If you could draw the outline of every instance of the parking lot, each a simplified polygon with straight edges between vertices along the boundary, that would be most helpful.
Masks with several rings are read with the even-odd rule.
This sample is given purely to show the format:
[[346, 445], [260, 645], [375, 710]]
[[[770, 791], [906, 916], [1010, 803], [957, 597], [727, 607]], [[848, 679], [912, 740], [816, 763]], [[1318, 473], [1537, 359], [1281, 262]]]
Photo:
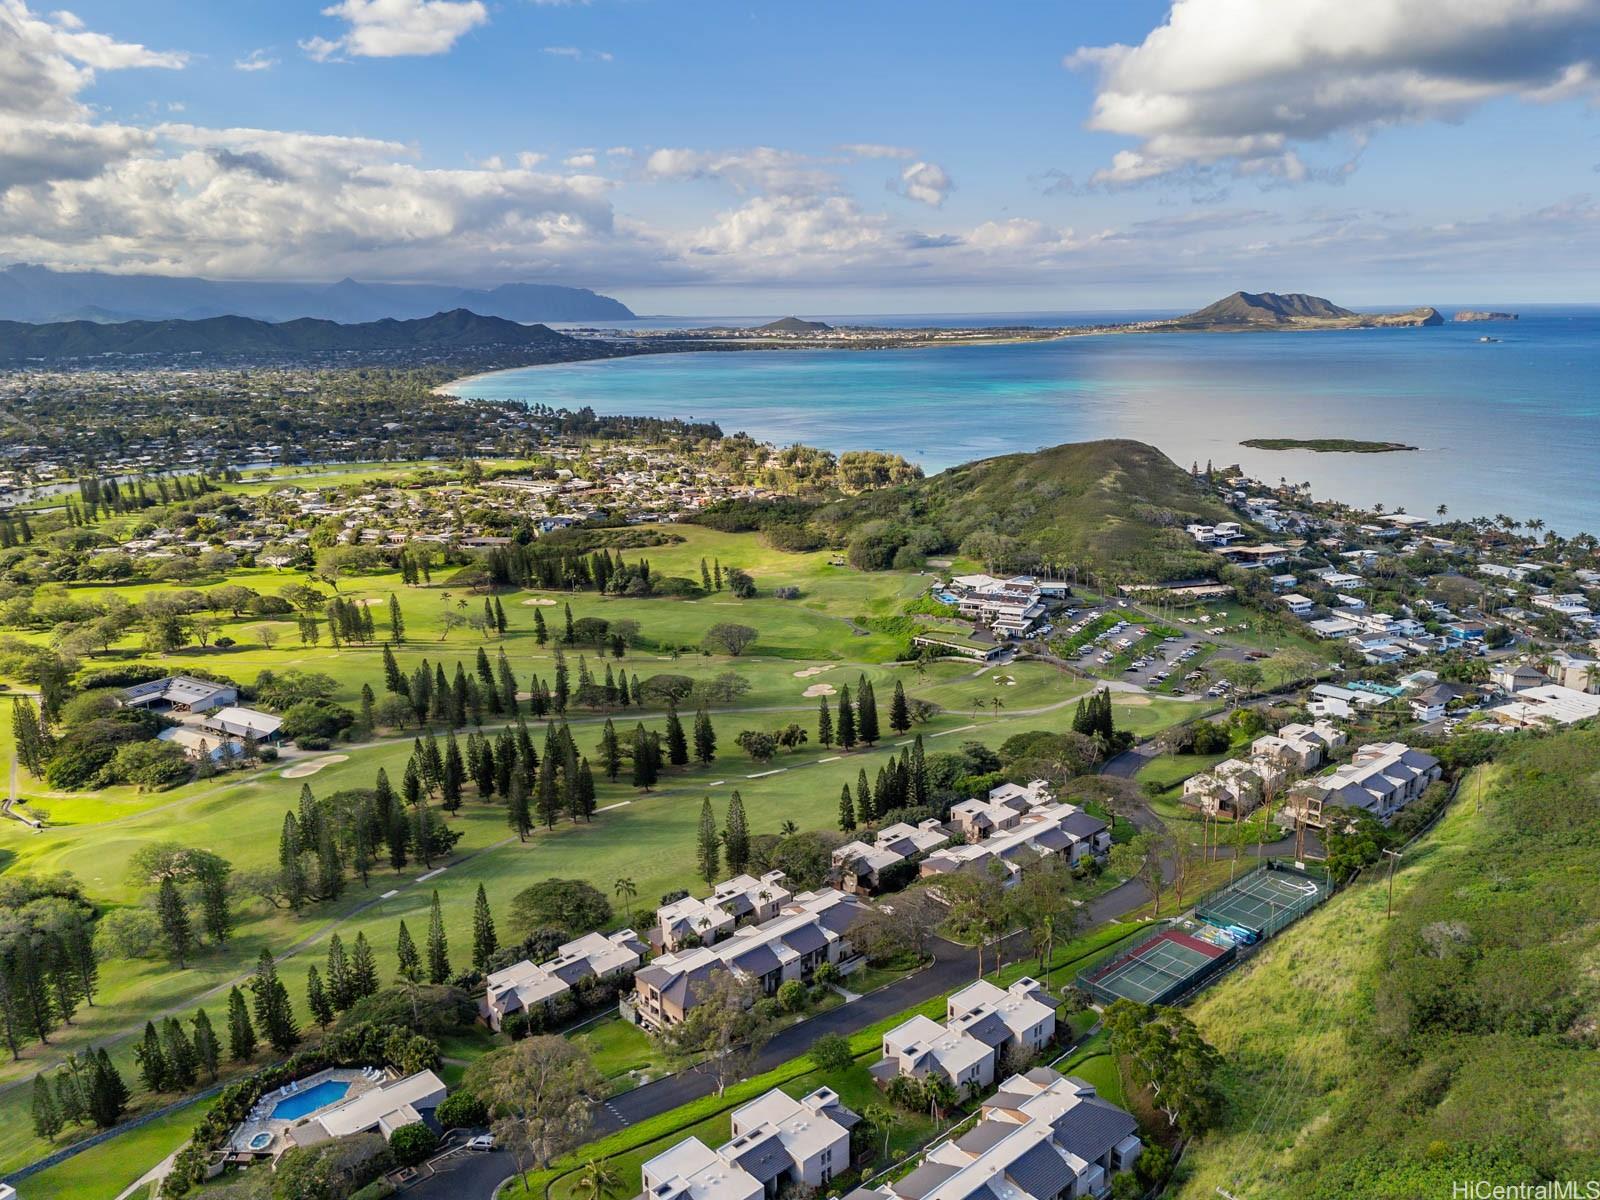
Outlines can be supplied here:
[[[1071, 640], [1100, 624], [1104, 625], [1068, 659], [1082, 671], [1175, 695], [1202, 695], [1212, 699], [1226, 698], [1231, 686], [1216, 677], [1211, 667], [1222, 661], [1247, 661], [1255, 654], [1217, 641], [1228, 632], [1227, 626], [1213, 626], [1191, 618], [1175, 626], [1114, 607], [1077, 612], [1057, 624], [1056, 635]], [[1170, 634], [1155, 641], [1156, 629], [1174, 630]]]

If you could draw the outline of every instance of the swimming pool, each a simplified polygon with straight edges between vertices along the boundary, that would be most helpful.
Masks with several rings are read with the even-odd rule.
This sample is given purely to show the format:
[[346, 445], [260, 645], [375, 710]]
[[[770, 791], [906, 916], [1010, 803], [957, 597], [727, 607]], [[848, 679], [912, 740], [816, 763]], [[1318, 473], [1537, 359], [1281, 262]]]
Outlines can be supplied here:
[[252, 1137], [247, 1145], [249, 1149], [255, 1151], [263, 1150], [270, 1146], [273, 1140], [273, 1134], [266, 1132], [261, 1132]]
[[272, 1119], [292, 1121], [341, 1100], [349, 1090], [350, 1082], [337, 1080], [326, 1080], [275, 1104], [271, 1114]]

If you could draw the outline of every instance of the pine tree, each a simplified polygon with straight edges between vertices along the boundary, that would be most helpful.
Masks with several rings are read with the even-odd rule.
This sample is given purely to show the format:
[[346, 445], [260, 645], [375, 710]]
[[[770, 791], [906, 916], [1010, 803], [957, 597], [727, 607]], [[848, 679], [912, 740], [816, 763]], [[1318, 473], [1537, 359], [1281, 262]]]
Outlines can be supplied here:
[[441, 790], [443, 806], [447, 812], [454, 814], [460, 808], [462, 801], [462, 790], [466, 775], [461, 749], [453, 731], [448, 735], [446, 751], [444, 755]]
[[242, 992], [236, 985], [230, 991], [228, 999], [228, 1029], [230, 1058], [236, 1062], [248, 1061], [255, 1053], [256, 1037], [251, 1017]]
[[615, 782], [619, 776], [622, 760], [621, 747], [613, 721], [609, 717], [605, 723], [598, 749], [602, 768], [608, 780]]
[[909, 707], [902, 682], [896, 679], [891, 705], [890, 720], [890, 727], [896, 734], [902, 734], [910, 730], [911, 724]]
[[851, 751], [857, 742], [857, 735], [854, 711], [848, 687], [841, 687], [838, 700], [837, 743], [845, 751]]
[[552, 700], [552, 708], [556, 714], [565, 714], [570, 696], [570, 681], [564, 653], [559, 648], [555, 649], [553, 664], [554, 690]]
[[198, 1057], [181, 1023], [174, 1017], [168, 1017], [162, 1027], [162, 1044], [166, 1060], [170, 1082], [174, 1090], [182, 1091], [193, 1087], [198, 1077]]
[[504, 636], [508, 628], [508, 621], [502, 604], [499, 597], [495, 596], [493, 600], [494, 618], [494, 626], [499, 636]]
[[209, 1080], [213, 1082], [217, 1079], [220, 1067], [220, 1050], [219, 1043], [207, 1012], [202, 1008], [197, 1010], [192, 1020], [193, 1032], [192, 1041], [199, 1066], [205, 1071]]
[[428, 972], [429, 982], [435, 984], [445, 984], [450, 980], [451, 972], [447, 942], [438, 892], [435, 890], [432, 895], [429, 932], [427, 944]]
[[700, 561], [700, 572], [703, 591], [709, 593], [713, 590], [712, 583], [712, 579], [706, 559], [702, 557]]
[[930, 805], [931, 796], [930, 783], [922, 735], [918, 734], [911, 749], [907, 800], [910, 806], [921, 809]]
[[525, 841], [532, 828], [532, 821], [527, 784], [521, 772], [517, 772], [512, 776], [507, 806], [507, 816], [509, 824], [517, 834], [519, 841]]
[[536, 607], [534, 615], [534, 629], [536, 644], [542, 647], [548, 643], [548, 630], [541, 611]]
[[312, 964], [308, 969], [306, 985], [308, 1010], [319, 1026], [325, 1029], [334, 1019], [334, 1009], [316, 966]]
[[358, 931], [351, 956], [350, 976], [352, 992], [355, 1000], [363, 999], [377, 993], [379, 982], [374, 953], [365, 933]]
[[654, 786], [659, 777], [659, 749], [655, 741], [640, 722], [636, 727], [633, 739], [633, 759], [632, 786], [648, 791]]
[[187, 959], [194, 946], [193, 929], [186, 904], [174, 878], [169, 874], [161, 879], [157, 899], [157, 912], [168, 954], [174, 959], [181, 970], [185, 968]]
[[561, 812], [561, 797], [556, 774], [556, 763], [554, 754], [547, 754], [539, 766], [535, 799], [535, 804], [539, 819], [549, 828], [553, 828]]
[[819, 699], [817, 727], [817, 739], [819, 744], [825, 748], [832, 746], [834, 738], [834, 729], [831, 710], [827, 697], [822, 695]]
[[32, 1122], [35, 1135], [52, 1142], [63, 1126], [63, 1120], [51, 1091], [48, 1076], [41, 1073], [35, 1076], [32, 1092]]
[[399, 601], [394, 593], [390, 593], [388, 597], [388, 608], [390, 627], [390, 641], [395, 644], [402, 644], [406, 641], [405, 632], [405, 626]]
[[865, 769], [858, 770], [858, 777], [856, 789], [856, 810], [858, 820], [869, 825], [874, 819], [874, 808], [872, 796]]
[[344, 885], [344, 869], [335, 832], [330, 821], [323, 821], [318, 824], [318, 841], [315, 854], [316, 870], [315, 895], [320, 900], [334, 899], [343, 893]]
[[19, 1026], [22, 1030], [38, 1039], [41, 1044], [48, 1044], [48, 1036], [55, 1024], [55, 1010], [50, 997], [46, 979], [31, 936], [19, 936], [14, 942], [9, 967]]
[[487, 974], [491, 960], [498, 946], [498, 941], [494, 922], [484, 886], [480, 882], [476, 895], [473, 922], [473, 966], [481, 974]]
[[576, 813], [582, 817], [586, 822], [591, 821], [596, 810], [596, 785], [588, 759], [583, 757], [579, 765], [573, 788]]
[[167, 1091], [170, 1079], [169, 1069], [158, 1031], [152, 1021], [147, 1021], [142, 1040], [134, 1049], [134, 1056], [140, 1072], [141, 1081], [146, 1090], [153, 1092]]
[[102, 1128], [110, 1128], [120, 1119], [130, 1097], [129, 1091], [122, 1077], [113, 1064], [106, 1049], [100, 1048], [93, 1052], [94, 1061], [86, 1107], [89, 1115], [96, 1125]]
[[304, 867], [300, 857], [301, 850], [298, 824], [292, 811], [286, 811], [280, 837], [279, 858], [279, 887], [291, 909], [298, 912], [307, 902], [307, 884]]
[[683, 728], [676, 711], [675, 705], [669, 703], [666, 721], [666, 733], [667, 761], [674, 766], [685, 766], [688, 762], [688, 748]]
[[502, 709], [511, 716], [520, 716], [521, 709], [515, 677], [507, 657], [503, 649], [499, 653], [496, 665], [498, 680], [498, 691]]
[[717, 741], [715, 731], [709, 714], [705, 708], [701, 706], [696, 715], [694, 733], [694, 747], [696, 760], [702, 765], [708, 765], [715, 760]]
[[58, 1070], [55, 1075], [54, 1099], [64, 1124], [78, 1125], [88, 1117], [83, 1084], [93, 1075], [93, 1057], [87, 1062], [88, 1076], [82, 1079], [84, 1063], [78, 1056], [74, 1056], [68, 1065]]
[[856, 722], [858, 739], [867, 746], [873, 746], [879, 737], [879, 722], [874, 690], [871, 683], [863, 675], [858, 681]]
[[4, 954], [0, 954], [0, 1032], [15, 1062], [20, 1058], [20, 1039], [24, 1031], [17, 997], [14, 991], [10, 962]]
[[839, 814], [839, 826], [842, 831], [847, 833], [856, 829], [857, 825], [854, 805], [848, 784], [843, 784], [841, 791]]
[[351, 978], [350, 965], [341, 935], [335, 931], [330, 938], [326, 960], [326, 993], [332, 1007], [339, 1012], [345, 1012], [355, 1001]]
[[421, 963], [420, 955], [415, 945], [404, 920], [401, 920], [397, 936], [396, 951], [399, 974], [409, 978], [413, 973], [420, 971]]
[[564, 644], [569, 645], [575, 644], [574, 622], [570, 604], [564, 604], [564, 631], [562, 640]]
[[720, 848], [715, 819], [709, 796], [703, 799], [697, 834], [697, 856], [700, 875], [709, 886], [715, 883], [720, 872]]
[[723, 837], [726, 860], [729, 873], [735, 875], [742, 874], [748, 864], [750, 855], [750, 834], [740, 791], [734, 790], [730, 798]]

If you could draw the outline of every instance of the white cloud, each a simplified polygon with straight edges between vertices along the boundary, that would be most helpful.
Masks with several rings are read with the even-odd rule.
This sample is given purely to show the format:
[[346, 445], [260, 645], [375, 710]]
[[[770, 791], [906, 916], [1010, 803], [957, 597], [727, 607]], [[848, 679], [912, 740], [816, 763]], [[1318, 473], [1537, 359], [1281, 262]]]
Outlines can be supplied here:
[[569, 168], [578, 169], [591, 169], [597, 165], [597, 156], [590, 152], [572, 154], [563, 160], [563, 165]]
[[265, 49], [255, 49], [243, 58], [236, 59], [233, 65], [235, 69], [246, 72], [255, 72], [269, 70], [278, 65], [278, 59], [272, 56]]
[[300, 42], [301, 47], [317, 61], [330, 61], [343, 56], [368, 57], [430, 56], [446, 53], [462, 35], [488, 21], [488, 11], [482, 0], [342, 0], [322, 10], [323, 15], [345, 21], [348, 29], [340, 36], [332, 39], [317, 35]]
[[644, 178], [654, 181], [718, 180], [742, 192], [762, 191], [789, 194], [807, 194], [834, 190], [838, 182], [835, 175], [809, 155], [768, 147], [730, 151], [712, 151], [683, 148], [662, 148], [649, 153], [643, 167]]
[[547, 46], [542, 49], [545, 54], [568, 59], [575, 62], [594, 61], [609, 63], [614, 60], [614, 56], [611, 52], [603, 51], [588, 51], [572, 46]]
[[916, 153], [913, 149], [894, 145], [874, 143], [849, 143], [838, 146], [839, 151], [852, 157], [864, 159], [908, 159], [916, 157]]
[[[1329, 172], [1306, 163], [1302, 148], [1343, 136], [1357, 153], [1364, 138], [1388, 124], [1455, 119], [1487, 100], [1510, 95], [1537, 102], [1594, 92], [1600, 53], [1600, 3], [1591, 0], [1334, 0], [1175, 0], [1166, 21], [1136, 46], [1083, 47], [1065, 59], [1067, 67], [1094, 69], [1101, 79], [1089, 127], [1137, 139], [1137, 148], [1119, 151], [1091, 182], [1123, 185], [1176, 174], [1219, 170], [1297, 183]], [[1347, 151], [1333, 172], [1349, 171], [1354, 159]]]
[[918, 161], [909, 165], [902, 171], [897, 189], [901, 195], [936, 208], [940, 207], [954, 186], [947, 172], [940, 166], [930, 162]]

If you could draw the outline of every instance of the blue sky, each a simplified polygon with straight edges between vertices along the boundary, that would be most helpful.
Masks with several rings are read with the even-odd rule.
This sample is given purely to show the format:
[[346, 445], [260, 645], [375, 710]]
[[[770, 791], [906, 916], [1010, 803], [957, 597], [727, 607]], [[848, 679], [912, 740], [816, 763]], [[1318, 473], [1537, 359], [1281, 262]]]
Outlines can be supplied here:
[[1236, 288], [1316, 291], [1353, 304], [1596, 300], [1600, 0], [1180, 0], [812, 3], [804, 6], [655, 0], [392, 0], [73, 3], [70, 12], [0, 0], [0, 260], [224, 277], [562, 281], [616, 294], [641, 311], [678, 313], [1077, 310], [1187, 306]]

